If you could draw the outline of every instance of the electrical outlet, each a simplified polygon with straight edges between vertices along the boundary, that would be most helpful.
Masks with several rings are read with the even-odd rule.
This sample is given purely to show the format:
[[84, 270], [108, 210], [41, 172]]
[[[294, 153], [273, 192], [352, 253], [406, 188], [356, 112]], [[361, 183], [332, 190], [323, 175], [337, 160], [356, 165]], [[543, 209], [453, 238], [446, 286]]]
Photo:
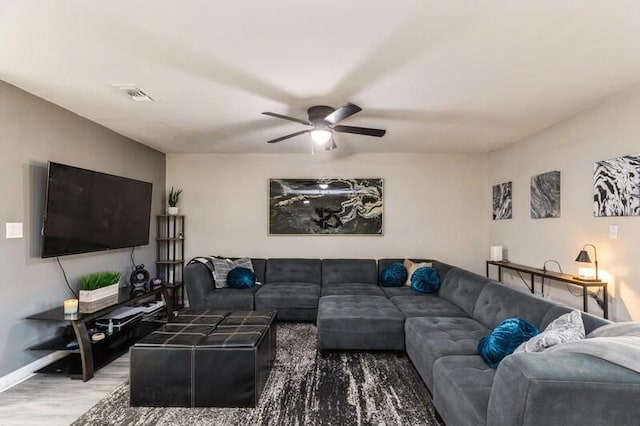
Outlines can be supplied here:
[[609, 238], [612, 239], [617, 239], [618, 237], [618, 225], [609, 225]]
[[6, 223], [6, 238], [8, 239], [23, 238], [23, 224], [21, 223]]

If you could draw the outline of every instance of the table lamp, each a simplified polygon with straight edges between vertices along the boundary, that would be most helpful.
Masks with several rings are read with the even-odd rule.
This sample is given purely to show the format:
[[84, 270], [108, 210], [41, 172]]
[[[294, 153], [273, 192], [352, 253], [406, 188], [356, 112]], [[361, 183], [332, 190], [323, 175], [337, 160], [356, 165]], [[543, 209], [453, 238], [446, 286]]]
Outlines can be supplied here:
[[588, 247], [593, 248], [594, 254], [595, 276], [594, 278], [593, 269], [589, 268], [579, 268], [579, 273], [577, 277], [573, 277], [582, 281], [588, 281], [599, 282], [600, 280], [598, 274], [598, 264], [596, 247], [592, 244], [585, 244], [579, 253], [575, 260], [576, 262], [587, 263], [592, 263], [591, 259], [586, 249]]

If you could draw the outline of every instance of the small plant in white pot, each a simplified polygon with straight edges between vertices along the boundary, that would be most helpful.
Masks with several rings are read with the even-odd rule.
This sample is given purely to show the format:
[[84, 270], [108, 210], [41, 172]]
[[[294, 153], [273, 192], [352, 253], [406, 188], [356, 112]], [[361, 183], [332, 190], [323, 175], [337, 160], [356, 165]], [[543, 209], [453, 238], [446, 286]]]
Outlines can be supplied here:
[[168, 201], [168, 206], [167, 213], [170, 215], [177, 215], [179, 210], [178, 209], [177, 205], [179, 200], [179, 197], [183, 190], [179, 188], [176, 190], [172, 187], [169, 193], [167, 201]]
[[79, 305], [79, 309], [81, 313], [91, 313], [111, 305], [118, 302], [119, 284], [122, 275], [118, 272], [108, 271], [83, 275], [80, 280]]

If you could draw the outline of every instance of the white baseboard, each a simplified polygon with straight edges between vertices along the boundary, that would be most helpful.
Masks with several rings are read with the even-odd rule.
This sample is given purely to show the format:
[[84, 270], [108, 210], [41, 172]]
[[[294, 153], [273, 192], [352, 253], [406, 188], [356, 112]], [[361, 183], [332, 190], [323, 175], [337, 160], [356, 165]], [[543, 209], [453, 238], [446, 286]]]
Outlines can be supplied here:
[[62, 358], [69, 353], [66, 351], [55, 351], [24, 366], [0, 378], [0, 393], [14, 386], [31, 377], [35, 374], [34, 372]]

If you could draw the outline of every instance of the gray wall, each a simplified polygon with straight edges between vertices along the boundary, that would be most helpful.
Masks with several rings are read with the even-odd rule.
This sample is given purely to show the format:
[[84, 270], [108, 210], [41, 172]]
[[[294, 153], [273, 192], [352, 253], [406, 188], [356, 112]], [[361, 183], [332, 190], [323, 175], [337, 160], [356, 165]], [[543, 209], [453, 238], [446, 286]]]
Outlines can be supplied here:
[[[484, 212], [488, 209], [487, 168], [487, 154], [340, 154], [338, 149], [334, 155], [289, 154], [285, 155], [251, 154], [167, 154], [167, 183], [185, 189], [180, 199], [180, 210], [187, 216], [185, 248], [187, 258], [198, 255], [217, 254], [225, 256], [281, 257], [293, 256], [334, 258], [339, 257], [379, 258], [386, 257], [432, 257], [479, 272], [484, 272], [484, 260], [488, 245], [488, 219]], [[384, 236], [268, 236], [268, 178], [301, 178], [302, 177], [384, 177]]]
[[[46, 324], [24, 319], [28, 315], [61, 305], [63, 300], [71, 297], [55, 259], [40, 259], [40, 234], [45, 187], [47, 161], [54, 161], [146, 181], [153, 182], [152, 216], [161, 212], [165, 185], [165, 155], [10, 85], [0, 81], [0, 262], [2, 274], [0, 281], [0, 377], [5, 375], [33, 361], [45, 353], [26, 350], [32, 345], [50, 337], [61, 324]], [[73, 287], [77, 289], [79, 276], [86, 273], [109, 269], [120, 271], [128, 277], [131, 270], [128, 248], [108, 252], [69, 256], [61, 258]], [[143, 263], [155, 274], [154, 218], [152, 218], [150, 244], [135, 250], [136, 263]], [[24, 222], [24, 239], [5, 239], [5, 222]]]
[[[593, 168], [596, 161], [640, 153], [640, 122], [637, 117], [640, 110], [640, 88], [591, 108], [537, 133], [489, 154], [489, 186], [506, 181], [513, 181], [513, 220], [490, 221], [489, 230], [490, 244], [506, 246], [511, 261], [541, 268], [546, 259], [555, 259], [561, 264], [565, 273], [577, 274], [579, 265], [574, 260], [583, 245], [589, 243], [597, 245], [600, 275], [609, 284], [610, 318], [617, 321], [640, 320], [640, 268], [638, 243], [640, 235], [640, 217], [593, 217]], [[561, 170], [561, 217], [552, 219], [531, 219], [530, 214], [530, 176], [553, 170]], [[545, 296], [567, 303], [581, 309], [583, 299], [571, 296], [564, 284], [551, 282], [545, 289]], [[609, 225], [618, 225], [618, 239], [609, 239]], [[588, 309], [598, 316], [602, 312], [591, 298]], [[515, 286], [526, 291], [519, 277], [515, 274], [510, 281]]]

